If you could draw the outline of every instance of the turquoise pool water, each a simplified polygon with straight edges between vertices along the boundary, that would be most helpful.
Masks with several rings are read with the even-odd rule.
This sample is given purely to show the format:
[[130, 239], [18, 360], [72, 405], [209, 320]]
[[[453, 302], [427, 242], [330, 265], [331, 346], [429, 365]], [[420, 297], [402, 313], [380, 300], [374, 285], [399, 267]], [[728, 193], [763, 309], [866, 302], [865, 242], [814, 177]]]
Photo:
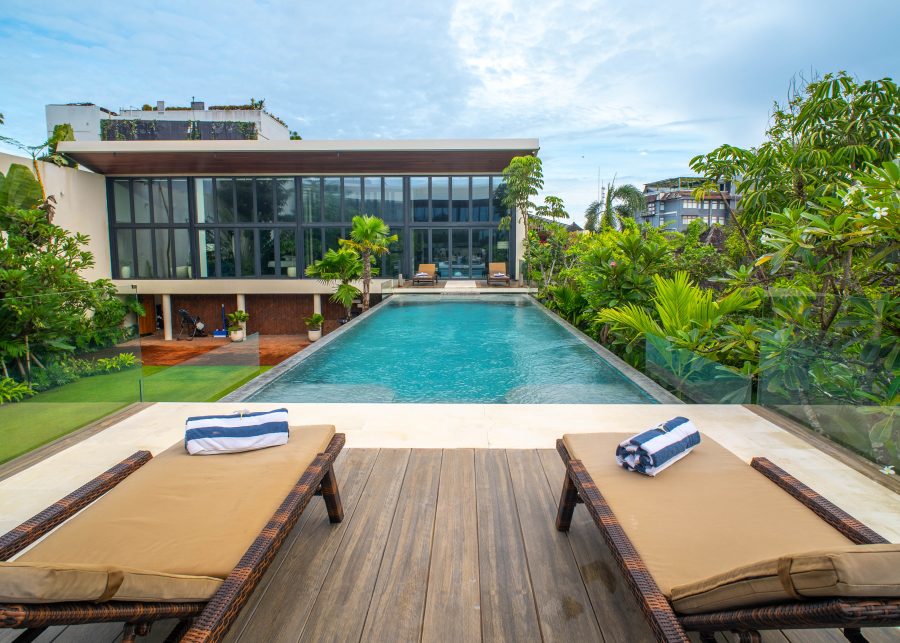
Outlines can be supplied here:
[[252, 401], [281, 402], [514, 403], [654, 403], [653, 399], [567, 330], [555, 322], [525, 296], [484, 296], [468, 299], [421, 295], [405, 296], [392, 297], [385, 306], [248, 398]]

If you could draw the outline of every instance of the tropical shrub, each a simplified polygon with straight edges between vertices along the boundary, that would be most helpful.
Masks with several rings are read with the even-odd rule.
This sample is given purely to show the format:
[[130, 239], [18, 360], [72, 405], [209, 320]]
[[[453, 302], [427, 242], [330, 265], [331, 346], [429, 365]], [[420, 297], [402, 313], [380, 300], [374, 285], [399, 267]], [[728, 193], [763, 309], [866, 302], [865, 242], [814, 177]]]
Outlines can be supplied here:
[[26, 397], [32, 396], [35, 393], [27, 384], [19, 382], [9, 377], [4, 377], [0, 379], [0, 404], [20, 401]]
[[[399, 236], [390, 234], [390, 227], [379, 218], [369, 215], [353, 216], [349, 239], [341, 239], [339, 242], [342, 248], [348, 248], [360, 254], [363, 269], [362, 278], [363, 283], [362, 298], [362, 305], [363, 311], [368, 310], [370, 305], [370, 291], [371, 277], [378, 275], [378, 269], [373, 267], [376, 259], [390, 251], [390, 244], [397, 242]], [[341, 294], [341, 300], [346, 299], [346, 294]]]
[[362, 278], [364, 272], [363, 265], [360, 255], [354, 249], [343, 247], [337, 250], [329, 249], [321, 260], [317, 260], [306, 269], [306, 275], [320, 280], [324, 283], [330, 283], [339, 282], [335, 293], [331, 295], [330, 300], [343, 306], [346, 312], [346, 318], [350, 319], [352, 303], [359, 296], [361, 291], [349, 282]]

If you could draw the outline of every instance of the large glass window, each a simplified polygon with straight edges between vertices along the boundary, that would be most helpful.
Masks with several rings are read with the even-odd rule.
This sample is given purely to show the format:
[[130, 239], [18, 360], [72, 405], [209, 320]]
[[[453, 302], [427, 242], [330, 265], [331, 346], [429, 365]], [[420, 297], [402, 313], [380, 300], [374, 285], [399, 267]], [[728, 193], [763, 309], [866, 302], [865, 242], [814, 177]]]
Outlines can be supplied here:
[[487, 274], [487, 270], [489, 261], [490, 243], [490, 229], [473, 229], [471, 232], [471, 277], [475, 279], [483, 279]]
[[173, 222], [176, 224], [187, 224], [189, 221], [189, 208], [188, 183], [187, 179], [171, 179], [172, 197], [172, 210]]
[[391, 233], [397, 235], [398, 239], [396, 242], [392, 242], [389, 246], [389, 252], [381, 257], [381, 277], [386, 278], [396, 278], [404, 272], [403, 265], [403, 261], [404, 235], [402, 230], [396, 230], [392, 229]]
[[240, 264], [241, 268], [240, 273], [240, 277], [252, 277], [256, 275], [255, 260], [256, 256], [255, 235], [255, 230], [244, 229], [240, 231]]
[[431, 263], [436, 264], [437, 270], [440, 277], [445, 279], [450, 276], [450, 260], [449, 229], [433, 229], [431, 239]]
[[275, 183], [273, 179], [264, 179], [256, 179], [256, 220], [262, 223], [269, 223], [274, 221], [275, 215]]
[[167, 179], [155, 179], [151, 181], [151, 189], [153, 208], [153, 218], [155, 223], [165, 224], [172, 222], [172, 217], [171, 204], [169, 196], [169, 183]]
[[509, 214], [509, 210], [504, 201], [507, 191], [506, 185], [502, 175], [501, 177], [492, 177], [492, 221], [499, 221]]
[[447, 222], [449, 219], [449, 177], [433, 177], [431, 181], [432, 222]]
[[383, 219], [389, 223], [402, 223], [404, 219], [404, 210], [403, 177], [386, 177], [384, 180], [384, 214]]
[[276, 231], [271, 229], [260, 230], [260, 271], [262, 276], [272, 276], [276, 275], [276, 263], [275, 259], [276, 253]]
[[220, 223], [232, 223], [235, 221], [234, 208], [234, 180], [218, 178], [215, 180], [217, 221]]
[[304, 269], [316, 261], [322, 258], [323, 254], [322, 245], [322, 229], [317, 228], [303, 230]]
[[420, 265], [426, 263], [430, 263], [429, 242], [429, 229], [413, 229], [413, 244], [412, 248], [413, 258], [413, 264], [411, 268], [414, 274], [418, 270]]
[[236, 273], [235, 230], [223, 229], [218, 231], [220, 266], [220, 277], [235, 277]]
[[321, 179], [317, 178], [303, 178], [301, 184], [302, 220], [305, 223], [316, 223], [321, 221]]
[[125, 180], [117, 180], [113, 181], [114, 200], [115, 218], [116, 222], [127, 223], [131, 223], [131, 194], [129, 182], [126, 178]]
[[343, 230], [340, 228], [334, 228], [330, 227], [324, 229], [324, 244], [323, 248], [324, 252], [331, 250], [338, 250], [340, 247], [339, 241], [343, 236]]
[[134, 252], [133, 229], [119, 229], [116, 234], [118, 265], [118, 274], [121, 279], [130, 279], [137, 276], [134, 270]]
[[198, 233], [198, 245], [200, 252], [200, 278], [216, 277], [216, 230], [200, 230]]
[[175, 277], [181, 279], [193, 277], [193, 268], [191, 264], [190, 231], [185, 228], [177, 228], [173, 230], [174, 238], [174, 248], [175, 264], [176, 268]]
[[173, 277], [173, 267], [175, 260], [175, 249], [171, 233], [171, 229], [155, 229], [156, 277], [168, 279]]
[[412, 177], [410, 180], [410, 197], [412, 212], [411, 220], [415, 222], [428, 222], [428, 204], [429, 198], [428, 179], [424, 177]]
[[340, 178], [330, 177], [324, 178], [324, 221], [329, 222], [339, 222], [341, 219], [341, 195]]
[[504, 230], [503, 231], [495, 229], [491, 231], [492, 237], [492, 251], [491, 262], [502, 262], [506, 263], [509, 269], [509, 235], [508, 231]]
[[297, 263], [296, 234], [294, 230], [284, 229], [278, 230], [279, 238], [280, 268], [280, 275], [292, 278], [297, 277]]
[[295, 181], [291, 178], [283, 178], [277, 180], [277, 190], [278, 222], [292, 222], [296, 221], [296, 209]]
[[350, 221], [352, 217], [357, 216], [361, 213], [362, 203], [361, 177], [345, 177], [343, 180], [343, 193], [344, 221]]
[[454, 177], [451, 179], [452, 213], [452, 220], [455, 222], [465, 222], [469, 221], [469, 177]]
[[215, 223], [215, 205], [214, 182], [212, 178], [202, 178], [196, 180], [197, 220], [198, 223]]
[[472, 221], [485, 222], [490, 220], [490, 189], [488, 177], [472, 177]]
[[136, 277], [145, 279], [155, 277], [153, 266], [153, 251], [151, 229], [135, 229], [136, 265]]
[[380, 177], [368, 177], [364, 179], [364, 213], [381, 218], [382, 214], [382, 186]]
[[254, 212], [253, 193], [253, 179], [247, 178], [240, 178], [235, 179], [236, 199], [236, 221], [239, 223], [252, 223]]
[[138, 179], [133, 182], [133, 193], [134, 212], [135, 216], [134, 219], [135, 223], [151, 223], [150, 204], [150, 181], [143, 179]]

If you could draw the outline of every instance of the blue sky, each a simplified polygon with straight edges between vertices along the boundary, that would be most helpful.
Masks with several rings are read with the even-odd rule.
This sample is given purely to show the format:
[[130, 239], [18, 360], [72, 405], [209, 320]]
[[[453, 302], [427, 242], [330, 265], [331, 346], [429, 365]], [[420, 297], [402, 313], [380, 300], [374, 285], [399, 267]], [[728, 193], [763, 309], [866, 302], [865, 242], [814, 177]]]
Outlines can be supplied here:
[[862, 78], [898, 77], [900, 2], [863, 0], [849, 4], [832, 0], [695, 1], [481, 0], [386, 0], [363, 2], [259, 2], [220, 0], [213, 2], [52, 2], [40, 0], [4, 0], [0, 24], [0, 49], [4, 54], [0, 109], [7, 120], [0, 133], [32, 143], [45, 137], [44, 104], [90, 101], [114, 110], [164, 100], [169, 104], [185, 104], [193, 97], [213, 105], [265, 98], [267, 107], [308, 139], [359, 138], [539, 137], [548, 192], [561, 196], [577, 221], [597, 192], [598, 178], [638, 184], [689, 172], [688, 159], [725, 142], [747, 147], [761, 141], [773, 101], [783, 99], [794, 74], [844, 69]]

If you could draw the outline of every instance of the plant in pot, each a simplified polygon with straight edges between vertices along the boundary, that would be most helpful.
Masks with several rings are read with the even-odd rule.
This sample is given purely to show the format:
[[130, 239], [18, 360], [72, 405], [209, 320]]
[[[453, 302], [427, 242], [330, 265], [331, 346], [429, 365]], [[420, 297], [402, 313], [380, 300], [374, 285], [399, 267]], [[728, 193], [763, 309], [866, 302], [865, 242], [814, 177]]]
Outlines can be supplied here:
[[314, 342], [321, 338], [322, 332], [322, 326], [324, 322], [324, 316], [319, 313], [315, 313], [304, 319], [304, 321], [308, 329], [308, 337], [310, 342]]
[[249, 319], [249, 313], [239, 309], [227, 315], [229, 326], [228, 324], [229, 337], [233, 342], [244, 341], [246, 334], [246, 324]]

